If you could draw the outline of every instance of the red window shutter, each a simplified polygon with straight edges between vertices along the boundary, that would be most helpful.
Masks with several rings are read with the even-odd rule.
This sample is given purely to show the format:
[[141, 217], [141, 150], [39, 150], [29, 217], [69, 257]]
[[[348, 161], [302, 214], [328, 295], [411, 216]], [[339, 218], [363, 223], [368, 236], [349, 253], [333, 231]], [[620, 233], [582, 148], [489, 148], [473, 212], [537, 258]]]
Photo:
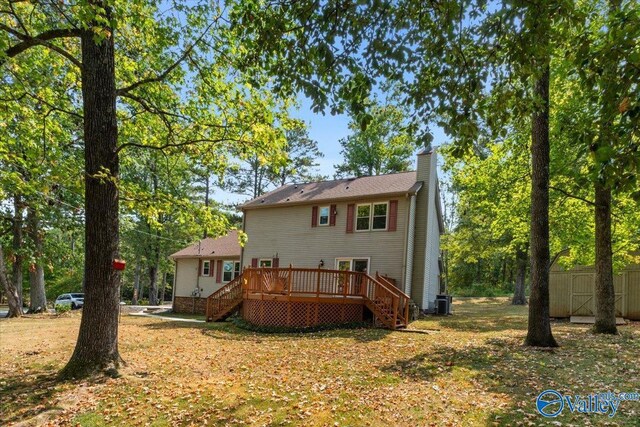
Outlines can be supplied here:
[[[222, 281], [223, 260], [217, 260], [216, 269], [216, 283], [221, 283]], [[213, 262], [210, 264], [212, 264], [210, 268], [213, 266]]]
[[272, 259], [272, 267], [275, 268], [279, 268], [279, 258], [277, 257]]
[[397, 219], [398, 201], [396, 200], [391, 200], [389, 203], [389, 208], [388, 227], [388, 231], [396, 231], [397, 225]]
[[202, 274], [203, 269], [202, 268], [202, 261], [203, 260], [199, 259], [198, 268], [198, 276], [201, 276]]
[[209, 274], [210, 277], [213, 277], [214, 273], [214, 260], [209, 260], [210, 263]]
[[313, 227], [317, 227], [318, 217], [318, 206], [313, 206], [312, 209], [312, 213], [311, 226]]
[[347, 207], [347, 216], [346, 233], [353, 233], [353, 228], [355, 204], [349, 204]]
[[253, 268], [257, 268], [258, 266], [258, 260], [259, 262], [258, 258], [252, 258], [251, 263], [251, 267]]
[[337, 205], [333, 204], [330, 207], [330, 220], [329, 225], [331, 226], [335, 226], [336, 222], [336, 215]]

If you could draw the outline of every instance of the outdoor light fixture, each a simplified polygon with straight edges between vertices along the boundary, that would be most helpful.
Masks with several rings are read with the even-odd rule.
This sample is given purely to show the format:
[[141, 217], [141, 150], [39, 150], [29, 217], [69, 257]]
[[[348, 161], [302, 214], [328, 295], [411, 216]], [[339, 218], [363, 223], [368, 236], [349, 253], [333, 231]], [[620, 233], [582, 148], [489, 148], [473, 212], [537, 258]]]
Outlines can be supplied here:
[[322, 258], [319, 263], [319, 267], [324, 267], [324, 261]]

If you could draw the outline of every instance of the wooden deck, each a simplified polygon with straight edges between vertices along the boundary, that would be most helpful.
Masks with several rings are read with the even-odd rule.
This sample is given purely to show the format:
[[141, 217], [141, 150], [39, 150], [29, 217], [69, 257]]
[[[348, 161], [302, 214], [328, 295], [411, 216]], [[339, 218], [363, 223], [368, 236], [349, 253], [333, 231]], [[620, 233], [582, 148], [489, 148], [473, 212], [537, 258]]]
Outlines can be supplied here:
[[[367, 307], [381, 325], [393, 329], [407, 326], [409, 318], [409, 297], [398, 289], [387, 279], [376, 274], [375, 278], [364, 273], [334, 270], [297, 268], [246, 268], [241, 275], [208, 297], [206, 315], [208, 322], [222, 319], [235, 310], [245, 301], [252, 301], [243, 308], [243, 316], [248, 320], [262, 319], [264, 323], [276, 326], [298, 326], [302, 324], [313, 327], [311, 323], [341, 323], [347, 320], [352, 321], [357, 317], [357, 309], [339, 309], [343, 305]], [[249, 311], [261, 310], [259, 316]], [[255, 301], [263, 302], [258, 305]]]

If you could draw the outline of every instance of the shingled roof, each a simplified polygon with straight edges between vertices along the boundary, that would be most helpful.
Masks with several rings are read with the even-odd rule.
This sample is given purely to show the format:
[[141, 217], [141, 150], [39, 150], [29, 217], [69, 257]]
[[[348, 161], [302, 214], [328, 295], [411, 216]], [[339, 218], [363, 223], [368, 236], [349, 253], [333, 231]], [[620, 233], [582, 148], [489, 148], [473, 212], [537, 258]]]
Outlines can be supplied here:
[[416, 182], [416, 171], [374, 176], [368, 176], [355, 178], [316, 182], [301, 184], [293, 184], [285, 185], [241, 205], [242, 210], [276, 205], [280, 206], [327, 201], [334, 201], [379, 196], [387, 196], [405, 194], [414, 194], [420, 189], [422, 182]]
[[241, 252], [241, 248], [238, 239], [238, 234], [236, 230], [231, 230], [227, 235], [217, 238], [206, 238], [175, 253], [169, 256], [173, 259], [180, 258], [203, 258], [240, 256]]

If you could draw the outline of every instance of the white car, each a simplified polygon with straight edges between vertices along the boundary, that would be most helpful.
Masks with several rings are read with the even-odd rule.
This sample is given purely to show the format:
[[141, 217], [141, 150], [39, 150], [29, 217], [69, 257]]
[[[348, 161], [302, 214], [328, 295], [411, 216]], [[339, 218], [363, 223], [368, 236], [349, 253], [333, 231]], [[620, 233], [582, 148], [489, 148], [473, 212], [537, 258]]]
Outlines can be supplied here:
[[66, 306], [70, 306], [72, 310], [83, 307], [84, 299], [84, 293], [66, 293], [68, 294], [63, 294], [57, 297], [54, 304], [54, 307], [58, 305]]

